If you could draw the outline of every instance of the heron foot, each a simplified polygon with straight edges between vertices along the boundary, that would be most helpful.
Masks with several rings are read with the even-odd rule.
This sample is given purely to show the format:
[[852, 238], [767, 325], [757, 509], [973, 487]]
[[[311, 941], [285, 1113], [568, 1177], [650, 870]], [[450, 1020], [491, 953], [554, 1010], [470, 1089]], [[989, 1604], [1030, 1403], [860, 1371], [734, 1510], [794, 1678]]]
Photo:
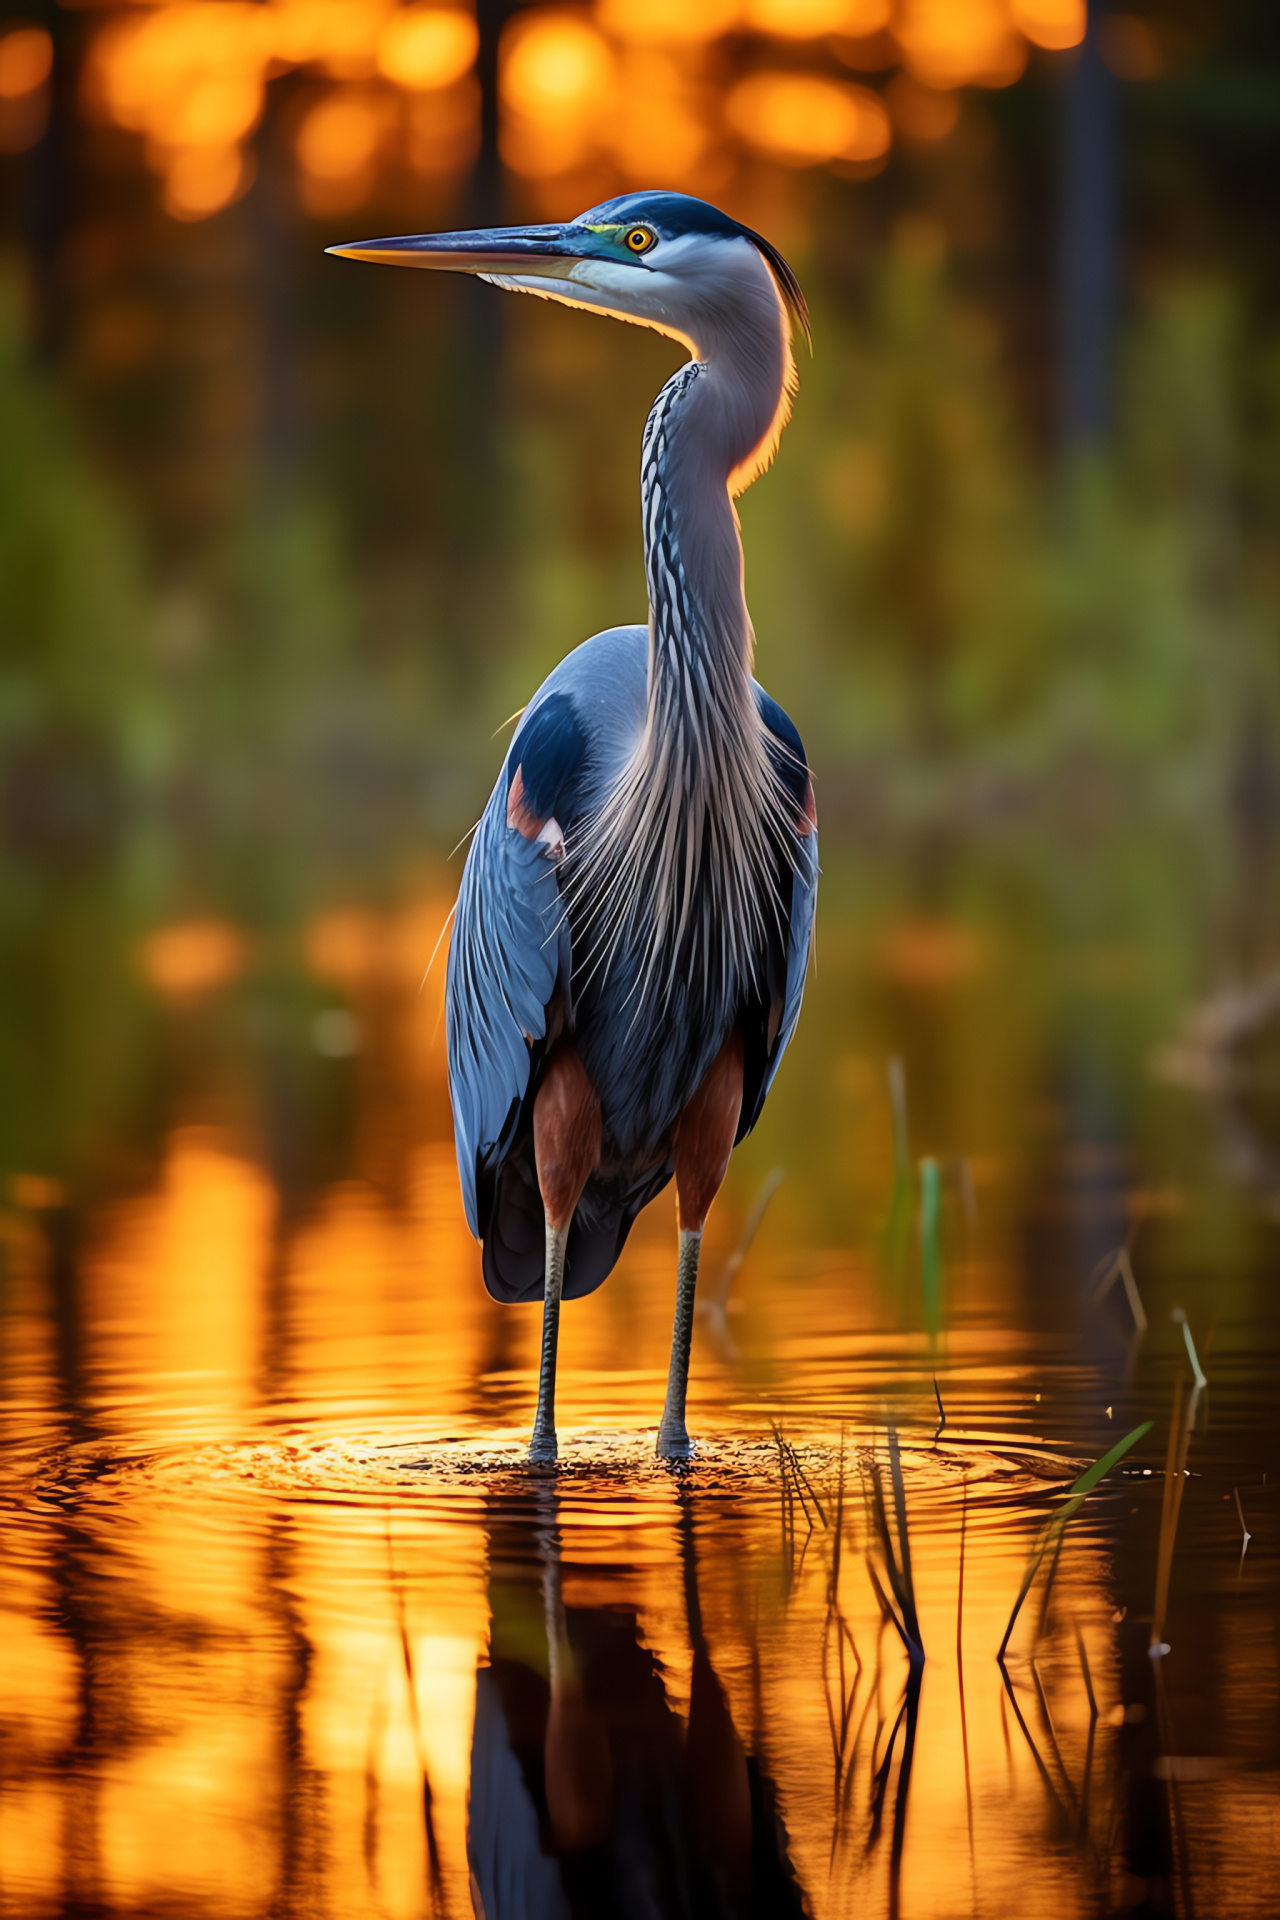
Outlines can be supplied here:
[[558, 1458], [558, 1446], [557, 1437], [554, 1427], [540, 1426], [535, 1424], [526, 1459], [531, 1466], [554, 1465]]
[[687, 1461], [694, 1457], [696, 1449], [683, 1421], [669, 1423], [664, 1420], [659, 1429], [656, 1446], [657, 1458], [674, 1461]]

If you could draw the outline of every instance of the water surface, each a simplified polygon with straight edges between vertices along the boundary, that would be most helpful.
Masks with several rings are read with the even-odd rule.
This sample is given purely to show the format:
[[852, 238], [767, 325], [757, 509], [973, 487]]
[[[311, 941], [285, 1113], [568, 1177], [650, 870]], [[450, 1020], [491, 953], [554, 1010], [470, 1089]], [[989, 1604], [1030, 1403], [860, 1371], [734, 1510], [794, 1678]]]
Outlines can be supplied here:
[[[490, 1304], [461, 1211], [447, 1130], [436, 974], [417, 990], [446, 902], [433, 892], [391, 912], [323, 915], [274, 949], [244, 929], [201, 974], [209, 928], [120, 949], [160, 1008], [149, 1044], [159, 1089], [108, 1177], [19, 1170], [7, 1212], [0, 1445], [5, 1548], [0, 1624], [0, 1911], [16, 1916], [75, 1915], [1035, 1915], [1275, 1913], [1279, 1852], [1275, 1231], [1269, 1194], [1228, 1147], [1235, 1127], [1262, 1152], [1266, 1115], [1197, 1089], [1162, 939], [1103, 924], [1055, 945], [1025, 901], [994, 883], [921, 911], [837, 873], [801, 1037], [759, 1133], [739, 1155], [709, 1231], [703, 1289], [710, 1298], [769, 1170], [786, 1174], [719, 1312], [700, 1316], [689, 1411], [699, 1455], [681, 1472], [654, 1461], [675, 1278], [672, 1207], [656, 1203], [603, 1291], [565, 1311], [558, 1396], [561, 1466], [533, 1474], [522, 1463], [535, 1391], [539, 1312]], [[997, 1661], [1026, 1564], [1081, 1470], [1145, 1420], [1152, 1428], [1059, 1533]], [[939, 1289], [933, 1294], [920, 1241], [920, 1156], [940, 1169]], [[887, 1062], [904, 1061], [909, 1151], [897, 1184]], [[1145, 1332], [1107, 1258], [1128, 1241]], [[1196, 1394], [1181, 1309], [1208, 1384]]]

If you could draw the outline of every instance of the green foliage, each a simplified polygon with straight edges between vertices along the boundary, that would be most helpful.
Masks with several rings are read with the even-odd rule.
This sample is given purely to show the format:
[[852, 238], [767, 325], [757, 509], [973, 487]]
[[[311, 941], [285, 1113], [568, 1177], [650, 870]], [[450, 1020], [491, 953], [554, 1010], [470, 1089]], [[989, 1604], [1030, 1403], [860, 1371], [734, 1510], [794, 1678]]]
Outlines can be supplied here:
[[153, 769], [164, 749], [159, 711], [148, 683], [146, 605], [137, 543], [130, 523], [90, 464], [64, 402], [51, 382], [33, 371], [26, 351], [15, 289], [0, 281], [0, 744], [35, 738], [72, 737], [105, 749], [139, 776]]
[[749, 570], [765, 677], [806, 716], [819, 764], [855, 763], [892, 810], [1011, 792], [1025, 804], [1056, 790], [1121, 790], [1160, 810], [1186, 813], [1227, 797], [1246, 741], [1280, 715], [1273, 637], [1280, 600], [1273, 499], [1280, 462], [1280, 348], [1250, 338], [1236, 299], [1218, 282], [1189, 282], [1152, 291], [1132, 326], [1121, 361], [1115, 450], [1064, 469], [1033, 457], [1017, 427], [997, 336], [954, 292], [939, 231], [908, 221], [873, 279], [864, 323], [820, 309], [814, 330], [819, 345], [774, 477], [745, 503]]

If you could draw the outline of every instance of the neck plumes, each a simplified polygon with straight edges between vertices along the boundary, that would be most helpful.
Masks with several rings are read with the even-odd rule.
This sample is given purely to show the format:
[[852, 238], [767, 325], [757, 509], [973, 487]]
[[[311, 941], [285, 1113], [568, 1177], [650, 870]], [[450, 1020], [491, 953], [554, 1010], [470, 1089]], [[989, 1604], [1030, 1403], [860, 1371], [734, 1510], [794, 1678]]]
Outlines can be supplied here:
[[777, 915], [777, 872], [784, 807], [779, 781], [769, 759], [752, 686], [753, 633], [744, 596], [742, 547], [733, 499], [769, 463], [787, 414], [793, 374], [785, 313], [771, 278], [762, 270], [734, 300], [731, 323], [710, 318], [698, 329], [696, 357], [660, 393], [646, 426], [642, 464], [642, 508], [650, 612], [647, 716], [637, 747], [586, 839], [580, 873], [597, 883], [596, 955], [606, 963], [620, 937], [640, 960], [640, 979], [662, 994], [694, 976], [719, 998], [731, 1002], [757, 967]]

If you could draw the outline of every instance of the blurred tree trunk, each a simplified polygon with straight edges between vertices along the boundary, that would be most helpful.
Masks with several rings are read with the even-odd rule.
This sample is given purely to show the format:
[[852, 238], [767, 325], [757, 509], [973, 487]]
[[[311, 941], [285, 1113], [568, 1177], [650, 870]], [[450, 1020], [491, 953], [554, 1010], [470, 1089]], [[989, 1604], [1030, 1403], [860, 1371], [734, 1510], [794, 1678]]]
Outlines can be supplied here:
[[1102, 449], [1110, 438], [1118, 179], [1115, 117], [1115, 82], [1098, 52], [1098, 18], [1103, 9], [1092, 6], [1085, 40], [1067, 76], [1061, 108], [1059, 285], [1058, 300], [1060, 427], [1064, 450], [1068, 453]]
[[80, 21], [49, 0], [43, 0], [26, 14], [46, 29], [53, 39], [54, 59], [49, 85], [49, 113], [42, 135], [23, 158], [19, 185], [18, 226], [27, 248], [33, 290], [32, 347], [38, 359], [49, 360], [59, 357], [67, 341], [69, 321], [65, 263], [76, 133], [76, 98], [82, 30]]

